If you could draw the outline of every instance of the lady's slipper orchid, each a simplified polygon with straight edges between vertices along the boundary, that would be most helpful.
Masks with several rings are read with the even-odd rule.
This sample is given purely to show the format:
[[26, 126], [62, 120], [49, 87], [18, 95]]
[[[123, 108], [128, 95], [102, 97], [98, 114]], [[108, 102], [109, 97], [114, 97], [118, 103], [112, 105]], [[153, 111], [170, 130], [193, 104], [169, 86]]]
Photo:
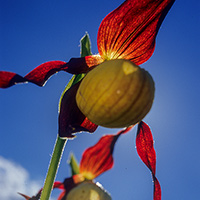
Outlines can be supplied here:
[[[63, 183], [59, 182], [55, 182], [53, 188], [58, 188], [63, 190], [58, 199], [59, 200], [74, 200], [78, 199], [89, 200], [97, 199], [102, 200], [111, 200], [110, 196], [103, 188], [99, 183], [95, 183], [94, 179], [101, 174], [106, 171], [112, 168], [114, 163], [112, 154], [113, 154], [115, 144], [118, 139], [120, 135], [126, 133], [131, 130], [132, 126], [121, 131], [114, 135], [106, 135], [101, 138], [95, 145], [89, 148], [84, 151], [81, 159], [80, 166], [74, 161], [74, 157], [72, 155], [71, 160], [73, 159], [71, 166], [73, 172], [71, 177], [65, 179]], [[42, 189], [35, 196], [31, 197], [21, 194], [24, 197], [28, 200], [35, 199], [39, 199]]]
[[[113, 154], [114, 147], [116, 142], [120, 135], [125, 133], [129, 131], [133, 127], [130, 127], [120, 131], [115, 135], [106, 135], [101, 138], [100, 139], [95, 145], [85, 150], [82, 156], [79, 169], [79, 174], [77, 174], [72, 177], [73, 181], [71, 182], [71, 178], [65, 179], [64, 183], [65, 187], [65, 190], [61, 196], [63, 195], [63, 200], [68, 200], [81, 199], [80, 196], [82, 196], [84, 200], [85, 199], [92, 199], [90, 195], [96, 195], [96, 198], [100, 200], [111, 200], [111, 198], [109, 194], [104, 190], [102, 186], [100, 186], [93, 181], [96, 177], [100, 175], [104, 172], [112, 168], [114, 163], [112, 154]], [[84, 189], [85, 193], [83, 194], [81, 193]]]
[[[59, 71], [65, 71], [69, 73], [76, 74], [86, 73], [101, 63], [107, 60], [120, 59], [124, 59], [129, 60], [137, 65], [140, 65], [149, 59], [153, 53], [155, 45], [155, 39], [161, 24], [175, 0], [126, 0], [123, 4], [106, 16], [103, 20], [98, 31], [97, 42], [99, 53], [99, 55], [91, 55], [80, 58], [72, 58], [68, 63], [63, 61], [53, 61], [47, 62], [37, 67], [32, 71], [23, 77], [15, 73], [2, 71], [0, 73], [0, 88], [6, 88], [18, 83], [31, 82], [42, 87], [50, 76]], [[80, 83], [77, 83], [68, 90], [67, 89], [61, 100], [59, 116], [59, 135], [62, 137], [73, 137], [72, 133], [84, 131], [94, 132], [97, 127], [97, 125], [93, 123], [81, 112], [77, 106], [75, 98]]]
[[[104, 172], [112, 168], [114, 162], [112, 156], [115, 144], [120, 135], [126, 133], [131, 130], [133, 126], [131, 126], [119, 132], [115, 135], [106, 135], [101, 138], [97, 144], [89, 148], [83, 153], [81, 162], [80, 163], [80, 167], [78, 173], [70, 178], [64, 180], [65, 190], [61, 194], [59, 200], [75, 200], [73, 199], [64, 197], [72, 197], [76, 194], [79, 198], [80, 193], [83, 189], [88, 188], [88, 190], [92, 189], [99, 186], [94, 186], [94, 183], [86, 181], [92, 180]], [[150, 170], [152, 174], [152, 177], [154, 185], [154, 200], [161, 200], [161, 189], [160, 184], [158, 180], [155, 175], [156, 171], [156, 156], [153, 139], [152, 133], [149, 127], [145, 122], [141, 121], [138, 125], [138, 128], [136, 140], [136, 147], [138, 154], [141, 159]], [[104, 195], [105, 200], [110, 198], [106, 195], [103, 190], [101, 191]], [[81, 187], [76, 188], [77, 184]], [[84, 183], [82, 185], [79, 183]], [[84, 199], [89, 199], [88, 197]]]

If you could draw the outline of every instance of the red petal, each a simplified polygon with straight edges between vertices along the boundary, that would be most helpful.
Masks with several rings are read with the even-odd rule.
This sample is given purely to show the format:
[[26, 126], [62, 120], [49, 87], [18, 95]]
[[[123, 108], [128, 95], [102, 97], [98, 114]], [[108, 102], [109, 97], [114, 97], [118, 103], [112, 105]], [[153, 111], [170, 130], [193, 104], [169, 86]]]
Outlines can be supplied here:
[[98, 126], [89, 121], [81, 112], [77, 106], [75, 98], [80, 82], [71, 87], [70, 89], [66, 91], [61, 101], [60, 111], [59, 116], [59, 136], [62, 137], [66, 137], [71, 138], [69, 137], [74, 137], [73, 133], [75, 133], [83, 131], [94, 132]]
[[86, 179], [90, 179], [91, 180], [98, 176], [104, 172], [112, 168], [114, 162], [113, 161], [112, 153], [113, 153], [115, 143], [120, 135], [127, 132], [132, 128], [130, 127], [126, 129], [119, 132], [115, 135], [108, 135], [104, 136], [99, 140], [97, 144], [85, 150], [82, 156], [82, 159], [80, 163], [80, 172]]
[[155, 174], [156, 160], [156, 154], [153, 145], [153, 139], [150, 128], [149, 129], [148, 125], [143, 122], [139, 122], [141, 123], [138, 126], [138, 131], [137, 135], [136, 142], [137, 151], [139, 155], [142, 160], [152, 172], [154, 174]]
[[67, 63], [62, 61], [50, 61], [45, 63], [44, 63], [40, 65], [26, 75], [25, 77], [28, 81], [38, 85], [41, 86], [43, 86], [50, 76], [51, 76], [59, 71], [64, 70], [66, 70], [68, 67]]
[[68, 66], [69, 65], [65, 62], [61, 61], [50, 61], [40, 65], [33, 70], [24, 77], [21, 76], [15, 73], [11, 72], [0, 71], [0, 88], [6, 88], [18, 83], [31, 82], [39, 86], [43, 86], [50, 76], [59, 71], [63, 70], [67, 70]]
[[24, 77], [21, 76], [15, 73], [11, 72], [0, 71], [0, 88], [6, 88], [18, 83], [31, 82], [39, 86], [43, 86], [50, 77], [54, 74], [60, 71], [65, 71], [69, 73], [76, 74], [85, 73], [92, 69], [92, 67], [93, 67], [99, 64], [103, 61], [101, 57], [99, 55], [95, 55], [93, 56], [87, 56], [83, 58], [72, 58], [68, 63], [61, 61], [50, 61], [42, 64], [37, 67], [30, 72]]
[[161, 200], [161, 188], [159, 182], [155, 176], [153, 176], [154, 184], [154, 200]]
[[0, 71], [0, 88], [6, 88], [11, 86], [17, 83], [23, 83], [27, 81], [26, 79], [22, 77], [17, 74], [12, 72]]
[[161, 24], [165, 17], [175, 0], [144, 0], [146, 1], [138, 0], [126, 0], [123, 4], [116, 9], [104, 18], [99, 28], [98, 35], [98, 46], [99, 52], [102, 57], [106, 59], [128, 59], [139, 65], [143, 63], [149, 59], [154, 51], [155, 41], [156, 36]]
[[161, 200], [161, 190], [160, 185], [156, 177], [155, 178], [156, 164], [156, 155], [155, 150], [153, 144], [153, 137], [151, 131], [149, 127], [146, 123], [142, 122], [140, 122], [138, 126], [138, 130], [136, 140], [136, 146], [138, 154], [141, 159], [151, 171], [154, 183], [154, 200]]

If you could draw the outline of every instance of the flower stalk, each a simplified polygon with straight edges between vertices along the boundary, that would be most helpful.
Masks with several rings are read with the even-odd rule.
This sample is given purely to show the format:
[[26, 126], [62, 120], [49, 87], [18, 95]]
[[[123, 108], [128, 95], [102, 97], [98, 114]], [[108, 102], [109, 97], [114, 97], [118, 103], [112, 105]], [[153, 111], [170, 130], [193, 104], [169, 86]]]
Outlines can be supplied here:
[[54, 148], [52, 156], [48, 170], [45, 181], [41, 196], [40, 200], [46, 200], [50, 197], [53, 186], [60, 162], [62, 155], [63, 152], [68, 139], [61, 139], [58, 135], [56, 141]]

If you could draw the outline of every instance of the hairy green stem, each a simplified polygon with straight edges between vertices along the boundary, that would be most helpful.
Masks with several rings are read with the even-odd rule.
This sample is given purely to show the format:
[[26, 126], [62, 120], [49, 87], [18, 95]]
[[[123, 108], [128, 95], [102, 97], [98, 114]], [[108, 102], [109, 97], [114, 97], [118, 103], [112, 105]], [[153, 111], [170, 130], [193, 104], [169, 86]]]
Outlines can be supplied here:
[[48, 200], [50, 197], [53, 186], [57, 172], [59, 166], [63, 151], [67, 141], [67, 139], [61, 139], [58, 135], [57, 138], [54, 148], [50, 163], [48, 171], [46, 177], [44, 185], [41, 196], [40, 200]]
[[[57, 138], [54, 148], [52, 156], [48, 170], [45, 181], [41, 196], [40, 200], [48, 200], [50, 197], [53, 186], [58, 169], [62, 155], [63, 151], [64, 151], [65, 145], [68, 139], [61, 139], [58, 135]], [[79, 75], [74, 75], [67, 85], [61, 96], [59, 104], [59, 113], [60, 111], [61, 101], [66, 91], [73, 85], [80, 81], [85, 75], [86, 74], [77, 74]]]

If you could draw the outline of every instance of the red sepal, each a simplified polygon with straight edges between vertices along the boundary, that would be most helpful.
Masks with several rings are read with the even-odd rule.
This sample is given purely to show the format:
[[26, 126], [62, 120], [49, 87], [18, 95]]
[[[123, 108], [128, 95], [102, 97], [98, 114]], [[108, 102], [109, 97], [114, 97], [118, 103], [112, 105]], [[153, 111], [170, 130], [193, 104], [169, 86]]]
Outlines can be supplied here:
[[153, 137], [150, 129], [148, 125], [142, 121], [143, 122], [140, 122], [138, 126], [138, 130], [136, 140], [136, 146], [138, 154], [141, 159], [150, 170], [152, 172], [152, 176], [154, 183], [154, 200], [161, 200], [161, 188], [159, 182], [155, 176], [156, 168], [156, 155], [154, 147]]
[[113, 164], [113, 158], [112, 153], [113, 155], [114, 146], [117, 140], [120, 135], [129, 131], [132, 127], [129, 127], [119, 132], [115, 135], [106, 135], [101, 138], [98, 142], [98, 143], [91, 147], [85, 150], [82, 156], [82, 158], [80, 164], [80, 173], [87, 179], [91, 180], [95, 178], [104, 172], [112, 168]]
[[153, 53], [155, 44], [155, 40], [156, 36], [161, 24], [165, 17], [175, 0], [144, 0], [146, 1], [138, 0], [126, 0], [123, 4], [106, 16], [99, 27], [97, 40], [98, 45], [98, 49], [101, 56], [106, 59], [126, 59], [130, 60], [136, 64], [139, 65], [143, 63], [149, 59]]
[[65, 137], [70, 138], [74, 137], [73, 133], [82, 132], [80, 131], [94, 132], [98, 126], [87, 119], [82, 113], [79, 109], [76, 103], [76, 101], [75, 99], [78, 88], [80, 84], [80, 82], [79, 82], [66, 91], [62, 98], [60, 105], [59, 120], [59, 136], [61, 137]]

